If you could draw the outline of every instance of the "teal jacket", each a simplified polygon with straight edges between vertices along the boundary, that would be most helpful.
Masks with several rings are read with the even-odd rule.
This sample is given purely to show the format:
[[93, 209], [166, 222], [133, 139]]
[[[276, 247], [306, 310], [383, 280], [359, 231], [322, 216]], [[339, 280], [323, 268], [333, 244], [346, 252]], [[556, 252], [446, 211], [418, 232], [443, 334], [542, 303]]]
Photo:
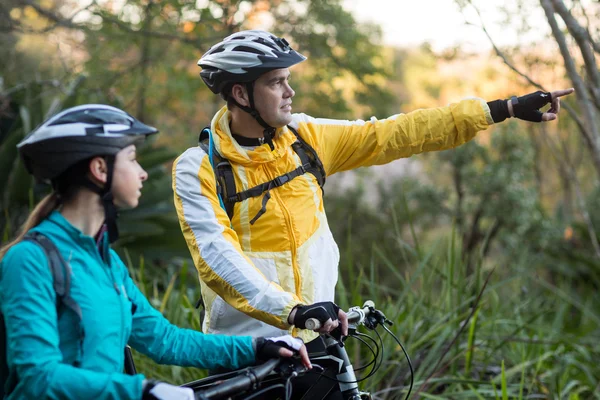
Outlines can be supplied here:
[[[158, 363], [214, 369], [218, 367], [239, 368], [254, 363], [255, 355], [251, 338], [209, 335], [196, 331], [179, 328], [171, 324], [150, 304], [131, 279], [125, 266], [116, 253], [109, 247], [105, 236], [102, 246], [103, 250], [99, 251], [94, 240], [71, 225], [58, 211], [54, 212], [33, 230], [45, 235], [54, 242], [71, 268], [71, 296], [81, 307], [85, 332], [82, 355], [80, 351], [77, 316], [69, 309], [57, 313], [50, 269], [42, 248], [37, 244], [27, 241], [15, 245], [7, 253], [0, 264], [0, 306], [5, 318], [7, 333], [7, 360], [11, 373], [17, 372], [18, 384], [8, 399], [141, 399], [143, 375], [130, 376], [123, 374], [124, 348], [127, 343]], [[81, 360], [80, 367], [72, 366], [77, 357]]]

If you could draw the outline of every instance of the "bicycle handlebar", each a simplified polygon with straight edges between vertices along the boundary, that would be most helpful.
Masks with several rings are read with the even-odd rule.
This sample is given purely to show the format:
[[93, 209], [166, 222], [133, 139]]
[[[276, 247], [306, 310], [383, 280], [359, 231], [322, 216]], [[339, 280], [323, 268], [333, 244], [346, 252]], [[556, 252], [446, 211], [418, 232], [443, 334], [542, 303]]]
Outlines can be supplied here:
[[[366, 317], [368, 317], [371, 311], [374, 307], [374, 302], [367, 300], [364, 304], [362, 308], [358, 307], [351, 307], [346, 314], [347, 314], [348, 324], [359, 325], [363, 323]], [[306, 329], [317, 330], [321, 328], [322, 324], [318, 319], [314, 318], [309, 318], [305, 323]]]
[[222, 383], [208, 389], [195, 393], [196, 400], [204, 400], [224, 398], [251, 388], [262, 380], [278, 366], [282, 360], [278, 358], [276, 359], [271, 359], [260, 365], [246, 369], [245, 375], [228, 379]]

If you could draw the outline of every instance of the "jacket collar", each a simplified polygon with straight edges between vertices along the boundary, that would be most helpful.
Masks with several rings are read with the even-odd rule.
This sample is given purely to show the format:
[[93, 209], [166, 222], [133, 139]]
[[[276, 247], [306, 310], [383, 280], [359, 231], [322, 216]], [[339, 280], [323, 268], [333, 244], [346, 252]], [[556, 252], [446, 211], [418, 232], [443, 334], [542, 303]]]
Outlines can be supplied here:
[[250, 150], [244, 149], [233, 139], [230, 128], [231, 114], [225, 105], [215, 115], [211, 123], [211, 130], [213, 134], [214, 145], [219, 154], [230, 161], [244, 165], [255, 163], [266, 163], [271, 162], [280, 158], [287, 152], [289, 148], [296, 140], [295, 136], [291, 133], [287, 127], [278, 128], [273, 140], [274, 150], [271, 151], [267, 143]]
[[[46, 221], [55, 227], [52, 231], [53, 233], [66, 237], [84, 248], [88, 251], [95, 251], [99, 252], [106, 263], [110, 265], [109, 249], [109, 245], [107, 232], [103, 232], [99, 243], [92, 237], [85, 234], [69, 222], [58, 210], [54, 210], [46, 219]], [[45, 229], [41, 227], [40, 231], [43, 233]]]

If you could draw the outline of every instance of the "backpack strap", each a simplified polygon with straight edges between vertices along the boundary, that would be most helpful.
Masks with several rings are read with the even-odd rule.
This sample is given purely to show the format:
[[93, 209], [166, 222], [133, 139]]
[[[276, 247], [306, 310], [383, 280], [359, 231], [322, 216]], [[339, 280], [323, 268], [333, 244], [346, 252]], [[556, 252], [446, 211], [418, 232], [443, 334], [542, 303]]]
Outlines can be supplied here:
[[233, 218], [234, 203], [228, 201], [228, 193], [236, 193], [235, 179], [231, 165], [228, 160], [220, 155], [212, 142], [212, 136], [209, 127], [205, 127], [201, 132], [199, 136], [199, 145], [209, 156], [210, 162], [214, 172], [217, 192], [221, 206], [226, 212], [230, 220]]
[[22, 239], [36, 243], [43, 249], [48, 261], [52, 276], [53, 282], [53, 287], [56, 294], [56, 301], [57, 313], [63, 305], [77, 315], [79, 328], [79, 343], [77, 356], [73, 364], [76, 368], [80, 366], [83, 355], [83, 343], [85, 336], [82, 320], [82, 312], [80, 306], [70, 295], [71, 281], [71, 269], [68, 263], [63, 258], [55, 244], [43, 234], [36, 232], [30, 232]]
[[283, 185], [291, 180], [308, 172], [314, 175], [322, 191], [326, 178], [325, 170], [321, 161], [316, 152], [298, 133], [293, 127], [287, 126], [298, 139], [292, 145], [302, 164], [294, 170], [279, 176], [270, 181], [263, 183], [241, 192], [236, 191], [234, 174], [230, 162], [216, 151], [212, 142], [212, 137], [209, 127], [204, 127], [199, 136], [199, 145], [208, 155], [215, 174], [217, 190], [221, 205], [226, 211], [231, 221], [233, 215], [235, 202], [240, 202], [252, 197], [257, 197], [266, 192], [263, 198], [261, 210], [257, 214], [250, 222], [251, 225], [266, 212], [266, 205], [271, 197], [269, 191]]
[[296, 129], [288, 125], [288, 129], [296, 136], [297, 140], [292, 146], [295, 151], [301, 160], [302, 164], [308, 164], [311, 166], [305, 171], [314, 175], [321, 189], [324, 194], [324, 187], [326, 180], [326, 172], [322, 163], [316, 151], [313, 147], [308, 144], [299, 134]]
[[4, 398], [8, 396], [16, 386], [17, 381], [16, 376], [16, 372], [11, 375], [7, 362], [7, 353], [8, 353], [6, 337], [6, 327], [3, 315], [4, 314], [0, 313], [0, 398]]

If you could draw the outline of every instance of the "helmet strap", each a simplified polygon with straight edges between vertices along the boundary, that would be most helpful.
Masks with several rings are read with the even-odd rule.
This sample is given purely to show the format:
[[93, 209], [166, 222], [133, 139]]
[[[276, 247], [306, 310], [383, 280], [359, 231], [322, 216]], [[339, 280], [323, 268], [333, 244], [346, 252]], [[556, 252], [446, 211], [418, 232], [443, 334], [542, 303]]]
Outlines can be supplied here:
[[254, 82], [247, 82], [245, 85], [248, 93], [250, 106], [244, 106], [240, 104], [231, 96], [227, 99], [230, 100], [239, 108], [248, 113], [264, 128], [263, 133], [264, 138], [264, 142], [268, 144], [271, 150], [274, 150], [274, 146], [272, 141], [276, 132], [276, 128], [271, 126], [262, 118], [257, 110], [256, 111], [254, 100]]
[[107, 227], [109, 243], [113, 243], [118, 239], [119, 235], [117, 223], [118, 211], [114, 203], [114, 199], [112, 191], [112, 184], [114, 172], [115, 155], [108, 155], [104, 157], [107, 167], [107, 180], [103, 188], [99, 187], [87, 178], [83, 178], [79, 184], [87, 188], [100, 196], [105, 214], [105, 223]]
[[105, 213], [105, 222], [107, 226], [109, 243], [115, 242], [119, 238], [119, 233], [117, 224], [118, 212], [113, 200], [112, 185], [114, 171], [115, 155], [109, 155], [105, 157], [107, 165], [107, 179], [101, 198]]

